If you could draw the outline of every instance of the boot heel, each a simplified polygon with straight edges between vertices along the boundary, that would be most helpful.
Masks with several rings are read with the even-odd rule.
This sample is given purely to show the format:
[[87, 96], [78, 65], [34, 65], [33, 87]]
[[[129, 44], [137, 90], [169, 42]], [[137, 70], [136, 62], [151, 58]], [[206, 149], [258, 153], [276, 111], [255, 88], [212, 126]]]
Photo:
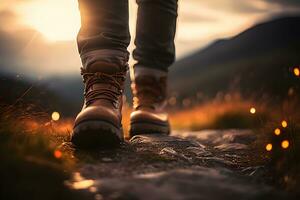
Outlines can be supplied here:
[[170, 128], [169, 124], [163, 125], [146, 122], [136, 122], [131, 124], [129, 132], [130, 138], [136, 135], [147, 134], [166, 134], [166, 135], [170, 134]]
[[118, 128], [111, 124], [107, 122], [101, 121], [85, 121], [80, 123], [74, 127], [71, 140], [74, 145], [79, 148], [105, 148], [119, 146], [122, 141], [124, 140], [123, 137], [123, 130], [122, 128]]

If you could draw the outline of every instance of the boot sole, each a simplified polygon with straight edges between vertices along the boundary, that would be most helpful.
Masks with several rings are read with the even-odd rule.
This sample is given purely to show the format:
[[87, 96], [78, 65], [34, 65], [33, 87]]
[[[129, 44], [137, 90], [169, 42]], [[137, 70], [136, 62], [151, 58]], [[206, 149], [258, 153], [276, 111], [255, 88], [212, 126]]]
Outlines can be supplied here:
[[80, 123], [74, 127], [71, 140], [74, 145], [78, 148], [90, 149], [99, 148], [103, 148], [107, 149], [108, 148], [113, 148], [120, 145], [120, 144], [123, 140], [123, 130], [122, 128], [118, 128], [113, 125], [110, 123], [103, 121], [85, 121]]
[[129, 133], [130, 137], [132, 137], [136, 135], [149, 134], [166, 134], [166, 135], [170, 134], [170, 128], [169, 124], [159, 124], [147, 122], [132, 122], [130, 128]]

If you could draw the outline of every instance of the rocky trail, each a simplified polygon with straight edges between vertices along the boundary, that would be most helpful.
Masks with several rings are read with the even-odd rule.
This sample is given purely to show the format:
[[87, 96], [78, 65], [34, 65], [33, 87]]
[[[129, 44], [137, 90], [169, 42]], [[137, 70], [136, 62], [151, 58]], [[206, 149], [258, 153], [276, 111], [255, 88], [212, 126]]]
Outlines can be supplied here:
[[220, 131], [208, 130], [210, 131], [190, 132], [173, 132], [171, 136], [157, 135], [144, 135], [136, 136], [129, 141], [124, 143], [119, 149], [93, 152], [74, 151], [73, 154], [78, 160], [77, 172], [74, 173], [72, 180], [68, 181], [66, 184], [85, 195], [87, 199], [152, 199], [233, 199], [279, 199], [288, 198], [287, 194], [281, 191], [274, 189], [269, 183], [267, 170], [265, 168], [254, 147], [256, 140], [255, 134], [248, 130], [232, 130]]

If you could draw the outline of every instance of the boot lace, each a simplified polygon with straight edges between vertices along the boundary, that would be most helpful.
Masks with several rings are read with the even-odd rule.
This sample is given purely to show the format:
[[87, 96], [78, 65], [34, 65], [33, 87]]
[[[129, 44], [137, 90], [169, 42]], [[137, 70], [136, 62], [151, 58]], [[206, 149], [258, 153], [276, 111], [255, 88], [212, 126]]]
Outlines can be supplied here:
[[[83, 82], [85, 83], [84, 95], [86, 103], [87, 106], [94, 102], [96, 100], [103, 99], [107, 100], [112, 103], [116, 108], [118, 104], [118, 100], [123, 91], [122, 88], [122, 84], [125, 80], [125, 77], [124, 72], [120, 72], [115, 74], [108, 74], [100, 72], [91, 73], [87, 72], [82, 68], [81, 69], [81, 74], [83, 78]], [[93, 85], [99, 83], [104, 83], [114, 87], [109, 87], [94, 89], [90, 90], [90, 89]]]

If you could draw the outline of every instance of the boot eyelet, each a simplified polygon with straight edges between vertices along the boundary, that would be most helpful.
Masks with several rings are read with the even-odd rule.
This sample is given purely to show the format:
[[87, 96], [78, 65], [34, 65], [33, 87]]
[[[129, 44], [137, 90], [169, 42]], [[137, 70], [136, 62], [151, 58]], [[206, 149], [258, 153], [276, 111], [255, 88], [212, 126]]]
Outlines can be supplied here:
[[119, 104], [116, 100], [113, 104], [116, 109], [119, 107]]

